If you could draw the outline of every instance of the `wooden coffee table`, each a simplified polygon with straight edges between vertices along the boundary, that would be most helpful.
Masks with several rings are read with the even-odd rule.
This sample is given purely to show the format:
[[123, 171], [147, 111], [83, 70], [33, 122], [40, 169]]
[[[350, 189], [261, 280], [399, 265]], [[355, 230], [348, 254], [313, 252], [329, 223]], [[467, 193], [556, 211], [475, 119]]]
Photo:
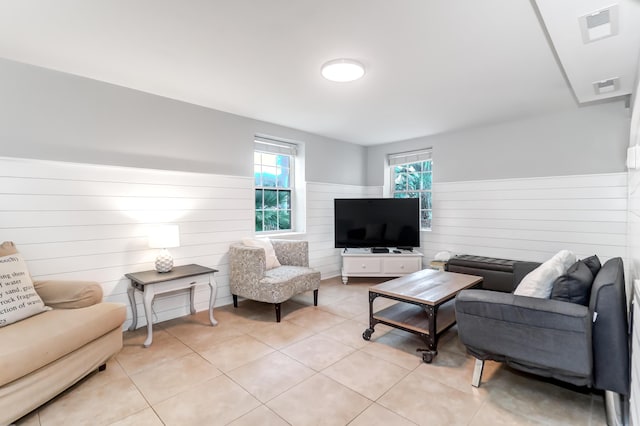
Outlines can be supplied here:
[[[454, 297], [462, 290], [478, 286], [482, 283], [483, 278], [479, 276], [425, 269], [369, 288], [369, 305], [370, 319], [369, 328], [362, 333], [365, 340], [370, 340], [376, 324], [381, 323], [418, 335], [426, 341], [427, 349], [416, 349], [423, 352], [423, 361], [429, 364], [437, 353], [437, 340], [439, 335], [455, 324]], [[400, 302], [374, 313], [373, 308], [373, 302], [378, 297], [390, 299]]]

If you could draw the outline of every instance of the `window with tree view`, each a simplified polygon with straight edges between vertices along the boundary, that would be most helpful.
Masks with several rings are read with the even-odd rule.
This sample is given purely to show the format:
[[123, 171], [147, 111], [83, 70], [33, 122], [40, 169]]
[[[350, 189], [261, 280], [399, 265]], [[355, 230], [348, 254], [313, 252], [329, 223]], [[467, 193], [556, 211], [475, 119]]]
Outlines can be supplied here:
[[[394, 160], [391, 156], [392, 186], [392, 193], [394, 198], [420, 198], [420, 220], [422, 229], [430, 229], [432, 224], [432, 163], [429, 152], [429, 159], [421, 159], [417, 161], [409, 162], [401, 162], [402, 158]], [[410, 156], [405, 156], [405, 160]], [[425, 158], [425, 155], [420, 156]]]
[[255, 150], [254, 155], [255, 203], [255, 228], [256, 232], [292, 230], [292, 213], [293, 157], [290, 155], [266, 152]]

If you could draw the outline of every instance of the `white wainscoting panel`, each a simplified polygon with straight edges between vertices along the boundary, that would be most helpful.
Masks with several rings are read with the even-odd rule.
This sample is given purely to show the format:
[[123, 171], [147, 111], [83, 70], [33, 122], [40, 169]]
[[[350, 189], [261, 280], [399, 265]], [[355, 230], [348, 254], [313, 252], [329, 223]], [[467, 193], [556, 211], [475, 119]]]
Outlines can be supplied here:
[[[631, 359], [631, 377], [630, 414], [632, 425], [640, 425], [640, 169], [628, 169], [628, 227], [627, 238], [629, 266], [629, 273], [627, 278], [633, 282], [632, 293], [627, 293], [627, 297], [632, 297], [634, 301], [632, 320]], [[636, 98], [632, 122], [632, 135], [640, 135], [640, 99]], [[631, 145], [640, 142], [640, 136], [637, 141], [632, 137]]]
[[[124, 273], [152, 269], [157, 250], [147, 248], [147, 227], [156, 223], [179, 224], [181, 246], [170, 250], [177, 265], [196, 263], [220, 270], [214, 275], [218, 286], [217, 305], [229, 304], [231, 300], [228, 282], [228, 244], [253, 233], [253, 183], [251, 178], [169, 171], [8, 158], [0, 158], [0, 241], [13, 240], [26, 260], [34, 279], [70, 279], [99, 281], [104, 289], [105, 300], [129, 304], [126, 293], [128, 282]], [[189, 314], [188, 292], [158, 296], [154, 304], [154, 320], [160, 321]], [[208, 286], [200, 286], [196, 293], [196, 308], [201, 311], [208, 307]], [[141, 298], [138, 293], [139, 326], [145, 325]], [[129, 324], [132, 316], [129, 309], [125, 329]]]
[[456, 254], [469, 254], [530, 261], [544, 261], [561, 249], [573, 250], [579, 258], [597, 254], [603, 262], [612, 257], [626, 258], [627, 208], [627, 173], [622, 173], [609, 174], [437, 183], [433, 186], [433, 227], [431, 231], [422, 233], [422, 247], [426, 260], [431, 259], [437, 252], [446, 250]]
[[334, 198], [370, 198], [382, 197], [382, 187], [345, 185], [326, 183], [308, 182], [306, 187], [307, 191], [307, 224], [306, 237], [309, 241], [310, 251], [310, 266], [320, 271], [323, 279], [341, 275], [341, 262], [340, 249], [335, 249], [334, 234]]
[[628, 174], [628, 228], [627, 237], [628, 251], [628, 255], [630, 262], [630, 271], [632, 275], [631, 279], [640, 279], [640, 169], [629, 169]]

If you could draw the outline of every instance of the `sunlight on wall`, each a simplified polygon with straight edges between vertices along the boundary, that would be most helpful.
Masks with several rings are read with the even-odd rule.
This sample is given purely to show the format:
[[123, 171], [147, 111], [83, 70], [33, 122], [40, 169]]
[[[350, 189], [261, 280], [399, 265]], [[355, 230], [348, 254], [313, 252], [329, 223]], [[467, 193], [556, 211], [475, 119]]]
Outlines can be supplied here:
[[123, 198], [116, 200], [118, 210], [128, 217], [129, 217], [140, 223], [154, 224], [175, 222], [182, 218], [190, 211], [198, 209], [197, 203], [192, 200], [180, 198], [150, 198], [145, 197], [141, 198]]

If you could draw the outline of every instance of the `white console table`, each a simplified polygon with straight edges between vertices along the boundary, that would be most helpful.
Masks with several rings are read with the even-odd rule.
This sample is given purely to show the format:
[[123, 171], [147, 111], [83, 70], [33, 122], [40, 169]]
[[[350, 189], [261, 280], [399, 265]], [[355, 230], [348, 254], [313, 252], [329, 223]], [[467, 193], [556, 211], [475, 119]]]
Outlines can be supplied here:
[[389, 249], [389, 253], [372, 253], [371, 248], [350, 248], [342, 250], [342, 281], [346, 285], [349, 277], [396, 277], [406, 275], [421, 270], [423, 254], [417, 251], [397, 250], [401, 253], [396, 253], [393, 249]]
[[185, 289], [190, 289], [190, 312], [193, 316], [196, 312], [194, 304], [195, 294], [195, 287], [200, 284], [208, 284], [210, 288], [209, 317], [210, 324], [214, 326], [218, 323], [213, 316], [213, 308], [216, 300], [217, 286], [213, 274], [219, 270], [193, 264], [174, 267], [170, 272], [162, 273], [153, 270], [124, 274], [132, 282], [128, 289], [128, 296], [131, 304], [132, 314], [132, 322], [128, 331], [136, 330], [138, 317], [135, 296], [135, 290], [143, 292], [143, 303], [147, 326], [147, 337], [143, 345], [148, 348], [152, 343], [153, 337], [152, 307], [153, 300], [156, 295]]

